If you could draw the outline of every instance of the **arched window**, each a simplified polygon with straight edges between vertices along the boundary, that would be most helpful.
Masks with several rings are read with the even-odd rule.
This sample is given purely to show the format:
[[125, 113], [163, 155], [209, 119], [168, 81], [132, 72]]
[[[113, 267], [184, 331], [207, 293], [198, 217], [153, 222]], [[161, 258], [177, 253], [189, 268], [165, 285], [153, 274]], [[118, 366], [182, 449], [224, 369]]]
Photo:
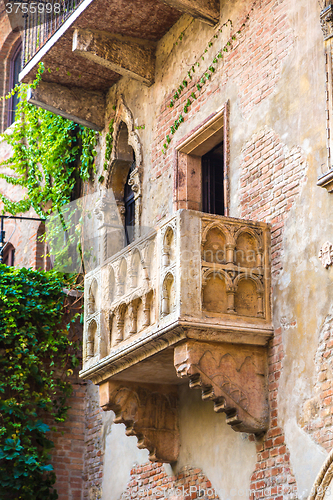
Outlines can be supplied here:
[[134, 231], [135, 227], [135, 205], [134, 192], [129, 182], [131, 173], [135, 168], [135, 160], [134, 160], [129, 171], [125, 185], [124, 190], [124, 196], [125, 218], [125, 230], [126, 244], [128, 245], [134, 241], [135, 237]]
[[[21, 70], [22, 54], [22, 43], [19, 44], [14, 52], [10, 62], [10, 71], [9, 86], [9, 90], [13, 89], [18, 82], [19, 84], [19, 74]], [[16, 116], [16, 112], [19, 99], [17, 92], [11, 98], [9, 102], [8, 115], [8, 126], [15, 122]]]
[[12, 244], [11, 243], [7, 243], [4, 248], [3, 253], [3, 258], [2, 260], [3, 264], [7, 265], [8, 266], [13, 266], [14, 264], [14, 258], [15, 250]]

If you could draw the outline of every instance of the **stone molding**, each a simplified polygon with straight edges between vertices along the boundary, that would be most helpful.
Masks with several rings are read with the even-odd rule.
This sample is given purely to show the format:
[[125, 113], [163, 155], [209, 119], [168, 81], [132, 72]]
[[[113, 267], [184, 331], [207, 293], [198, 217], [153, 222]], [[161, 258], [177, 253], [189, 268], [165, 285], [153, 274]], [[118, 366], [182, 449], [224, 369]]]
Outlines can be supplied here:
[[331, 486], [333, 478], [333, 450], [331, 450], [320, 470], [312, 487], [308, 500], [324, 500], [327, 496], [327, 491]]

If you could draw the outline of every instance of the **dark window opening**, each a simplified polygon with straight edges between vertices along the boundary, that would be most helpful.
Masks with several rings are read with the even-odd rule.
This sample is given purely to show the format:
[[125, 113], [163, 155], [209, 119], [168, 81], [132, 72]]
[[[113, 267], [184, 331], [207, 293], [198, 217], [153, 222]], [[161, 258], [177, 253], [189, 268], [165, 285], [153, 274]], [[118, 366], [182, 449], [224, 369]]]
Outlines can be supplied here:
[[124, 190], [125, 219], [125, 233], [126, 245], [128, 245], [134, 241], [135, 217], [135, 206], [134, 193], [130, 184], [129, 183], [131, 173], [135, 168], [135, 159], [131, 166], [126, 182]]
[[[21, 70], [22, 52], [22, 44], [20, 43], [14, 53], [12, 58], [10, 62], [10, 89], [8, 90], [14, 89], [15, 85], [19, 83], [19, 74]], [[15, 93], [9, 101], [8, 118], [8, 126], [15, 122], [16, 116], [17, 107], [19, 100], [18, 93]]]
[[222, 142], [202, 157], [202, 211], [207, 213], [219, 215], [224, 215], [225, 208], [224, 197], [224, 183], [223, 160], [223, 144]]
[[8, 266], [14, 266], [14, 258], [15, 250], [12, 244], [11, 243], [7, 243], [4, 248], [3, 253], [3, 264], [7, 265]]

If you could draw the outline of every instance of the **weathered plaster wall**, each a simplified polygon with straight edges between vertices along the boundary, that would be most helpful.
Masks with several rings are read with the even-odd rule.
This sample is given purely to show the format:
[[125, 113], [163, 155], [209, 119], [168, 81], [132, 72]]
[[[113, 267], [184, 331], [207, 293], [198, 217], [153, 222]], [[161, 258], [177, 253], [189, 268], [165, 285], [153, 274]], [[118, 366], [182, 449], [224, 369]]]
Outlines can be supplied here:
[[[184, 117], [184, 122], [175, 133], [166, 154], [160, 152], [171, 125], [195, 87], [192, 81], [172, 110], [167, 106], [188, 67], [195, 62], [214, 33], [213, 29], [184, 15], [158, 45], [155, 84], [149, 88], [123, 77], [109, 92], [107, 117], [111, 117], [118, 94], [122, 94], [133, 115], [136, 125], [146, 127], [137, 131], [143, 144], [144, 164], [142, 225], [152, 225], [172, 211], [174, 156], [174, 145], [229, 100], [230, 104], [230, 215], [272, 222], [274, 283], [273, 296], [275, 336], [270, 345], [270, 386], [271, 426], [269, 432], [256, 446], [257, 456], [254, 456], [255, 444], [228, 429], [221, 415], [214, 415], [210, 406], [184, 388], [181, 400], [181, 424], [182, 447], [176, 473], [185, 465], [201, 468], [218, 492], [229, 491], [239, 482], [268, 498], [298, 494], [300, 498], [305, 498], [326, 455], [323, 443], [327, 442], [324, 426], [330, 430], [331, 418], [325, 413], [325, 421], [320, 428], [320, 438], [311, 431], [303, 411], [304, 402], [314, 397], [318, 360], [319, 334], [326, 319], [331, 312], [332, 270], [325, 270], [316, 256], [325, 240], [332, 240], [332, 224], [329, 220], [333, 199], [326, 191], [316, 186], [316, 180], [326, 163], [325, 126], [325, 109], [323, 40], [319, 22], [319, 5], [303, 0], [297, 2], [264, 0], [260, 2], [222, 2], [222, 20], [232, 19], [236, 30], [246, 21], [241, 35], [233, 44], [233, 48], [217, 65], [217, 70]], [[126, 454], [135, 462], [143, 463], [145, 456], [138, 458], [133, 444], [132, 452], [126, 444]], [[125, 446], [122, 439], [113, 433], [113, 449]], [[213, 45], [203, 57], [210, 62], [218, 47]], [[105, 473], [115, 468], [110, 457], [105, 463]], [[228, 28], [221, 38], [226, 42], [230, 33]], [[175, 45], [176, 38], [183, 31], [183, 40]], [[238, 470], [239, 461], [244, 465]]]
[[[155, 83], [149, 88], [125, 77], [109, 90], [107, 101], [106, 128], [114, 112], [113, 107], [121, 93], [132, 114], [143, 148], [142, 226], [152, 226], [173, 211], [175, 145], [214, 112], [219, 111], [227, 100], [230, 104], [230, 216], [271, 221], [273, 241], [273, 300], [275, 335], [269, 346], [269, 379], [270, 425], [268, 433], [258, 442], [229, 429], [223, 416], [214, 414], [211, 404], [200, 401], [200, 394], [181, 387], [180, 410], [181, 450], [179, 461], [173, 470], [147, 465], [147, 453], [136, 449], [136, 440], [125, 436], [124, 427], [111, 424], [111, 415], [101, 413], [95, 388], [90, 387], [86, 417], [87, 422], [85, 472], [86, 485], [85, 498], [119, 499], [122, 493], [138, 498], [137, 481], [143, 485], [178, 481], [185, 467], [198, 469], [206, 476], [220, 497], [245, 498], [244, 490], [263, 498], [306, 497], [331, 444], [332, 406], [330, 379], [331, 371], [329, 338], [324, 337], [332, 311], [332, 268], [325, 270], [317, 257], [321, 244], [333, 238], [333, 224], [330, 220], [333, 206], [333, 197], [315, 184], [326, 164], [325, 108], [323, 40], [319, 22], [318, 2], [283, 0], [221, 1], [222, 22], [232, 18], [235, 31], [241, 28], [241, 33], [217, 64], [208, 84], [198, 93], [193, 79], [173, 108], [167, 106], [190, 66], [199, 59], [201, 65], [195, 74], [200, 76], [219, 48], [227, 42], [230, 32], [228, 27], [205, 53], [204, 49], [215, 33], [213, 29], [184, 15], [158, 44]], [[161, 151], [167, 133], [193, 90], [198, 96], [184, 116], [184, 122], [175, 133], [165, 155]], [[97, 175], [104, 174], [102, 157]], [[182, 41], [175, 44], [181, 32], [185, 32]]]

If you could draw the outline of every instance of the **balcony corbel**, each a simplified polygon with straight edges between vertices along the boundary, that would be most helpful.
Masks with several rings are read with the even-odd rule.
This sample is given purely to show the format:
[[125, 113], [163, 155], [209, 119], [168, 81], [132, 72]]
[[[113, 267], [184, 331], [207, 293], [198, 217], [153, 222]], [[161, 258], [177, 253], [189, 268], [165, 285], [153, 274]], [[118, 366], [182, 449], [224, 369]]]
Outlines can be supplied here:
[[138, 440], [137, 445], [139, 449], [149, 449], [149, 460], [170, 463], [174, 462], [178, 459], [179, 447], [179, 433], [177, 403], [178, 401], [177, 386], [146, 384], [137, 384], [128, 382], [110, 381], [100, 385], [99, 390], [101, 407], [105, 410], [112, 410], [115, 414], [114, 423], [125, 423], [127, 436], [136, 436]]
[[266, 349], [262, 347], [250, 347], [242, 345], [221, 344], [206, 342], [190, 341], [176, 346], [174, 352], [174, 359], [177, 375], [182, 378], [188, 377], [190, 388], [202, 389], [202, 400], [209, 400], [214, 402], [214, 409], [216, 413], [225, 412], [227, 417], [226, 421], [234, 431], [261, 434], [267, 429], [268, 421], [267, 389], [266, 384], [267, 368]]
[[122, 75], [135, 79], [149, 86], [154, 83], [155, 63], [155, 44], [149, 41], [138, 39], [116, 34], [91, 30], [80, 29], [76, 29], [73, 36], [73, 43], [72, 48], [73, 52], [93, 62], [103, 66]]
[[[86, 126], [94, 130], [101, 131], [104, 127], [105, 101], [104, 93], [98, 92], [87, 91], [81, 88], [70, 88], [54, 83], [40, 82], [35, 89], [31, 88], [28, 91], [28, 102], [42, 108], [82, 125]], [[89, 106], [86, 105], [89, 101]]]

